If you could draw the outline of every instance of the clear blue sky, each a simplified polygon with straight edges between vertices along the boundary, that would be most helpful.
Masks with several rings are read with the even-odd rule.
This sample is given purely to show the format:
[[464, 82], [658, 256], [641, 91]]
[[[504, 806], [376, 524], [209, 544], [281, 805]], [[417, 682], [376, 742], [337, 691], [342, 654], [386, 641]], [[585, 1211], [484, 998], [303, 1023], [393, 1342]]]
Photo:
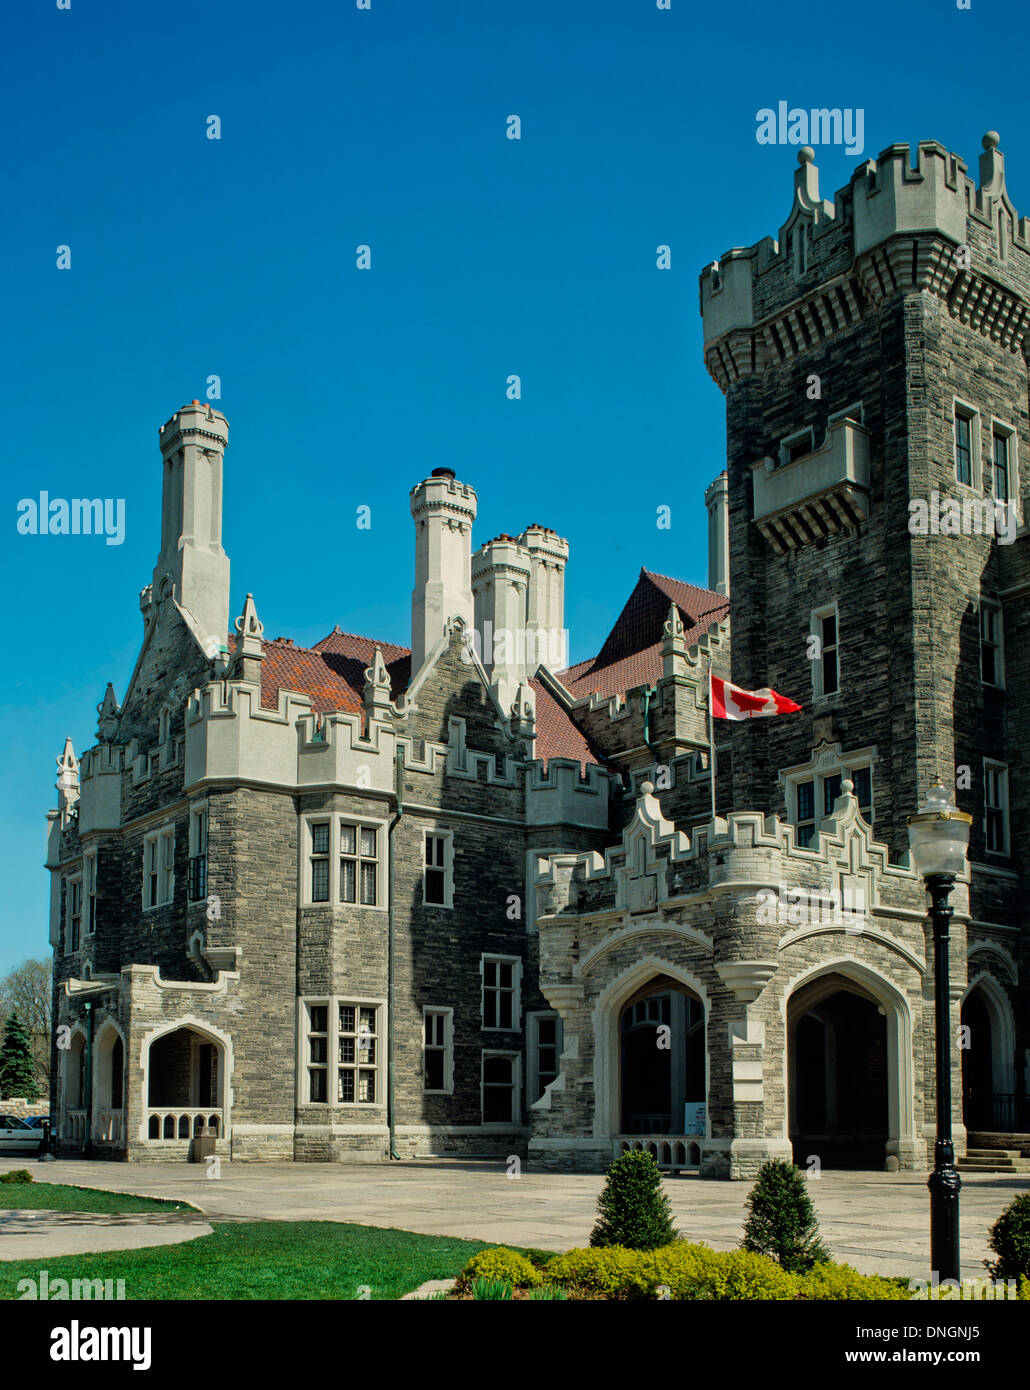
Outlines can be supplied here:
[[[142, 632], [137, 593], [150, 579], [159, 541], [159, 426], [217, 373], [231, 430], [225, 477], [225, 544], [232, 561], [233, 613], [252, 589], [267, 633], [310, 644], [334, 626], [407, 644], [412, 561], [408, 488], [444, 463], [479, 491], [478, 541], [538, 520], [570, 538], [566, 609], [574, 660], [595, 651], [643, 566], [705, 583], [704, 488], [724, 462], [723, 401], [702, 364], [697, 274], [726, 249], [776, 233], [789, 208], [796, 149], [756, 144], [756, 110], [786, 100], [793, 106], [863, 108], [866, 158], [893, 142], [938, 139], [975, 166], [984, 129], [1000, 130], [1015, 205], [1030, 214], [1025, 0], [974, 0], [968, 12], [945, 0], [819, 6], [627, 0], [374, 0], [368, 12], [348, 0], [70, 0], [22, 0], [4, 14], [5, 209], [0, 260], [5, 425], [0, 560], [8, 626], [0, 828], [7, 863], [0, 923], [0, 971], [47, 950], [43, 815], [54, 803], [55, 759], [69, 733], [79, 754], [95, 741], [96, 707], [109, 678], [123, 696]], [[39, 494], [125, 498], [126, 540], [17, 535], [17, 502]], [[824, 197], [846, 184], [857, 163], [839, 147], [817, 150]], [[372, 271], [355, 269], [355, 247], [372, 246]], [[372, 505], [372, 530], [355, 529], [357, 505]], [[522, 400], [505, 399], [508, 374], [522, 376]], [[522, 118], [522, 141], [504, 138], [509, 114]], [[672, 247], [672, 269], [655, 269], [658, 244]], [[672, 529], [655, 528], [658, 505], [672, 506]], [[71, 246], [71, 270], [56, 269], [57, 246]], [[205, 138], [210, 114], [222, 118], [221, 141]]]

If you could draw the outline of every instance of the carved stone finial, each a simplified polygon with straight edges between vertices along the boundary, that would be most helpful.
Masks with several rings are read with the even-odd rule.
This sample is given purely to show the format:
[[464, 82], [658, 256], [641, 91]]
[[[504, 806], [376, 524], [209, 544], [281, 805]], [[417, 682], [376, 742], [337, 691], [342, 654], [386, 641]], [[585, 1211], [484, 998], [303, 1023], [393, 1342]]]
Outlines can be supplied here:
[[63, 813], [67, 812], [77, 800], [79, 795], [79, 762], [75, 756], [71, 738], [67, 736], [62, 753], [56, 760], [59, 771], [56, 785], [59, 809]]
[[98, 738], [104, 742], [110, 742], [115, 736], [120, 709], [116, 699], [112, 683], [108, 682], [103, 699], [97, 706], [99, 718], [97, 733]]
[[366, 709], [372, 718], [383, 718], [391, 709], [391, 680], [380, 648], [377, 644], [374, 649], [372, 664], [365, 672], [364, 701]]
[[236, 632], [244, 638], [256, 638], [259, 642], [263, 634], [264, 628], [258, 617], [252, 593], [247, 593], [244, 608], [242, 615], [236, 619], [234, 625]]
[[644, 780], [640, 785], [640, 795], [645, 797], [653, 795], [655, 790], [655, 784], [649, 780]]

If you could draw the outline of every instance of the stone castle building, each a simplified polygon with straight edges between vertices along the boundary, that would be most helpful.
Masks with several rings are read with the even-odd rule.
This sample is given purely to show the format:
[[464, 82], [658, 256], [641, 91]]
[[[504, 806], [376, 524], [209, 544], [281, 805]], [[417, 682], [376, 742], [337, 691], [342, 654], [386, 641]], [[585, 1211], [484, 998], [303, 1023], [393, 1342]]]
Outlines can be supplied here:
[[[411, 490], [415, 551], [411, 651], [336, 629], [310, 649], [266, 638], [251, 594], [230, 629], [229, 561], [220, 544], [226, 417], [194, 400], [162, 427], [162, 531], [138, 660], [121, 703], [110, 685], [99, 709], [98, 742], [78, 759], [66, 744], [49, 831], [56, 1026], [52, 1110], [61, 1148], [132, 1159], [186, 1157], [204, 1129], [232, 1159], [379, 1161], [391, 1156], [524, 1154], [531, 1164], [598, 1171], [624, 1147], [649, 1146], [665, 1168], [743, 1179], [768, 1155], [840, 1166], [927, 1168], [934, 1115], [932, 964], [924, 887], [908, 864], [906, 821], [939, 771], [973, 817], [969, 872], [953, 893], [954, 1116], [960, 1153], [970, 1130], [986, 1145], [1030, 1129], [1023, 763], [1030, 748], [1027, 327], [1030, 322], [1030, 228], [1010, 203], [997, 136], [985, 136], [977, 186], [960, 158], [934, 143], [891, 147], [859, 169], [833, 202], [821, 198], [812, 150], [801, 150], [790, 212], [777, 238], [729, 251], [700, 277], [705, 364], [727, 398], [727, 467], [709, 489], [709, 589], [644, 570], [597, 656], [563, 669], [565, 540], [541, 524], [472, 549], [477, 493], [443, 469]], [[750, 690], [770, 685], [803, 705], [796, 715], [717, 725], [710, 768], [708, 670]]]

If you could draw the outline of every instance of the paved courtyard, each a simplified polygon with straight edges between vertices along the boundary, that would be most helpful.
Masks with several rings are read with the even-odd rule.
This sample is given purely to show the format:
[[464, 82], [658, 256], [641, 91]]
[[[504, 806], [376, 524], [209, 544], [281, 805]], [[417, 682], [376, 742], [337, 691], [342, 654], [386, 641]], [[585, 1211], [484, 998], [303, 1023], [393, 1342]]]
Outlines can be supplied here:
[[[208, 1179], [205, 1166], [177, 1163], [120, 1164], [79, 1160], [0, 1160], [0, 1170], [27, 1165], [37, 1179], [187, 1201], [202, 1209], [208, 1220], [333, 1220], [559, 1250], [587, 1244], [602, 1176], [527, 1172], [509, 1179], [504, 1163], [423, 1161], [374, 1165], [221, 1163], [221, 1177]], [[928, 1198], [925, 1174], [825, 1172], [809, 1185], [824, 1239], [833, 1256], [863, 1272], [925, 1277], [929, 1269]], [[719, 1249], [735, 1248], [741, 1235], [749, 1184], [707, 1181], [693, 1177], [667, 1178], [665, 1185], [681, 1235]], [[1030, 1178], [1005, 1175], [963, 1175], [962, 1248], [964, 1277], [981, 1276], [989, 1225], [1017, 1194], [1030, 1191]], [[172, 1224], [123, 1217], [90, 1219], [89, 1227], [76, 1226], [74, 1254], [86, 1249], [118, 1248], [118, 1228], [126, 1245], [147, 1245], [160, 1228], [169, 1240]], [[39, 1220], [39, 1253], [61, 1254], [60, 1224]], [[0, 1259], [9, 1241], [32, 1239], [24, 1218], [6, 1229], [0, 1222]], [[179, 1239], [201, 1235], [196, 1219], [187, 1219]], [[95, 1228], [104, 1245], [89, 1245], [89, 1228]]]

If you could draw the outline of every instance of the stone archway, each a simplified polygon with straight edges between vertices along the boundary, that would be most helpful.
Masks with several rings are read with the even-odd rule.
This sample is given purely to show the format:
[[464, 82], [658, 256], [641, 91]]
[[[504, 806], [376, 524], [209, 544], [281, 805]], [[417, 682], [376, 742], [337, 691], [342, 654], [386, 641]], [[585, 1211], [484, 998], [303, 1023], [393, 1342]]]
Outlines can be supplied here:
[[124, 1138], [125, 1045], [121, 1030], [109, 1019], [103, 1026], [94, 1047], [94, 1088], [93, 1139], [101, 1143], [120, 1144]]
[[919, 1144], [914, 1131], [914, 1108], [911, 1013], [907, 1001], [891, 982], [869, 967], [847, 959], [827, 962], [792, 982], [785, 995], [787, 1103], [786, 1136], [795, 1148], [795, 1161], [803, 1168], [814, 1154], [825, 1168], [925, 1167], [925, 1145]]
[[220, 1139], [229, 1133], [229, 1075], [231, 1067], [231, 1053], [228, 1040], [219, 1030], [190, 1018], [169, 1024], [149, 1035], [144, 1041], [142, 1049], [143, 1089], [143, 1118], [140, 1137], [145, 1140], [189, 1140], [205, 1130]]
[[[701, 1156], [697, 1141], [709, 1132], [706, 1119], [687, 1136], [684, 1113], [688, 1104], [707, 1104], [708, 1086], [707, 1028], [708, 1000], [702, 983], [689, 972], [659, 958], [647, 957], [628, 969], [602, 991], [595, 1010], [595, 1136], [611, 1142], [613, 1154], [624, 1147], [644, 1147], [653, 1152], [661, 1167], [677, 1168], [697, 1166]], [[673, 1046], [659, 1049], [659, 1027], [670, 1028], [665, 1040]], [[651, 1052], [653, 1067], [641, 1075], [641, 1058]], [[662, 1102], [656, 1111], [638, 1107], [647, 1098]], [[686, 1093], [690, 1087], [701, 1090], [699, 1095]]]
[[961, 1055], [963, 1106], [963, 1121], [968, 1129], [992, 1132], [1011, 1132], [1018, 1128], [1015, 1089], [1015, 1032], [1011, 1004], [1005, 991], [993, 976], [984, 972], [971, 981], [963, 997], [961, 1011], [963, 1030]]

